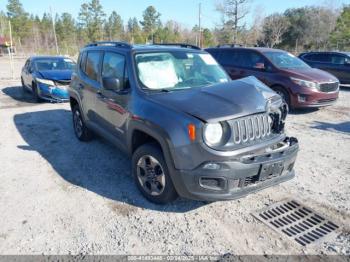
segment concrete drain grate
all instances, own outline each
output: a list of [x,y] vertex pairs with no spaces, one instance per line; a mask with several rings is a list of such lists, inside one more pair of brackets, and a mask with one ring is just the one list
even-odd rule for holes
[[283,234],[299,243],[303,246],[319,241],[319,240],[336,232],[339,227],[337,225],[308,208],[294,200],[286,200],[270,206],[253,214],[253,216],[276,231]]

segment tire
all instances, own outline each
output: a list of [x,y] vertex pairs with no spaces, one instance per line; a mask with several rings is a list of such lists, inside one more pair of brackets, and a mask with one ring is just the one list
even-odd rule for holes
[[177,199],[178,195],[175,189],[170,176],[169,171],[162,152],[160,148],[157,144],[153,143],[148,143],[150,144],[145,144],[136,149],[132,157],[132,173],[136,184],[138,188],[144,197],[150,201],[157,204],[166,204],[171,202]]
[[39,95],[38,90],[36,83],[32,83],[32,91],[35,101],[35,102],[40,103],[42,100]]
[[80,110],[79,105],[75,105],[72,110],[72,116],[74,132],[77,138],[81,141],[86,142],[92,140],[93,136],[92,132],[87,128],[85,124]]
[[23,93],[28,93],[28,90],[25,85],[22,76],[21,79],[21,86]]
[[291,105],[290,96],[287,90],[284,88],[280,86],[276,86],[271,88],[273,89],[273,90],[282,97],[282,98],[287,104],[290,109],[291,109]]

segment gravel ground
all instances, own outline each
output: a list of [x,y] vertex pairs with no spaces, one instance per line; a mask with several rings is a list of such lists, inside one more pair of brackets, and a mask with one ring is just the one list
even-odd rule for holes
[[[306,110],[293,112],[289,115],[287,125],[288,134],[299,138],[301,148],[296,165],[297,177],[290,181],[235,201],[215,202],[210,204],[182,199],[163,207],[149,203],[140,195],[130,176],[130,160],[107,142],[99,138],[89,143],[78,142],[73,133],[69,104],[34,103],[31,94],[23,94],[18,80],[9,80],[5,73],[8,69],[5,59],[0,57],[0,124],[0,254],[171,254],[175,255],[206,254],[350,254],[350,121],[350,89],[341,89],[340,98],[336,105],[319,110]],[[255,219],[250,213],[287,198],[293,198],[331,219],[343,228],[338,235],[317,244],[303,247],[283,237]],[[16,73],[24,62],[17,61]]]

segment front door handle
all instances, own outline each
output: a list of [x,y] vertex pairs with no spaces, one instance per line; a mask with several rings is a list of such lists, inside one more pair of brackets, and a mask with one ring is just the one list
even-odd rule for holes
[[99,89],[96,93],[98,98],[103,99],[103,100],[107,98],[106,97]]

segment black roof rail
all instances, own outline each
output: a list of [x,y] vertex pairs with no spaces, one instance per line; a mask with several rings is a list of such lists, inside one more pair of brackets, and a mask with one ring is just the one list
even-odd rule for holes
[[119,47],[127,48],[131,49],[133,46],[126,42],[110,41],[96,41],[98,42],[94,42],[87,45],[85,47],[99,46],[103,46],[103,45]]
[[228,48],[237,47],[243,47],[243,45],[241,44],[224,44],[222,45],[218,45],[215,47],[220,48],[227,48],[230,47]]
[[188,48],[197,50],[201,50],[201,48],[197,46],[191,44],[183,43],[154,43],[151,45],[167,46],[175,46],[183,48]]

